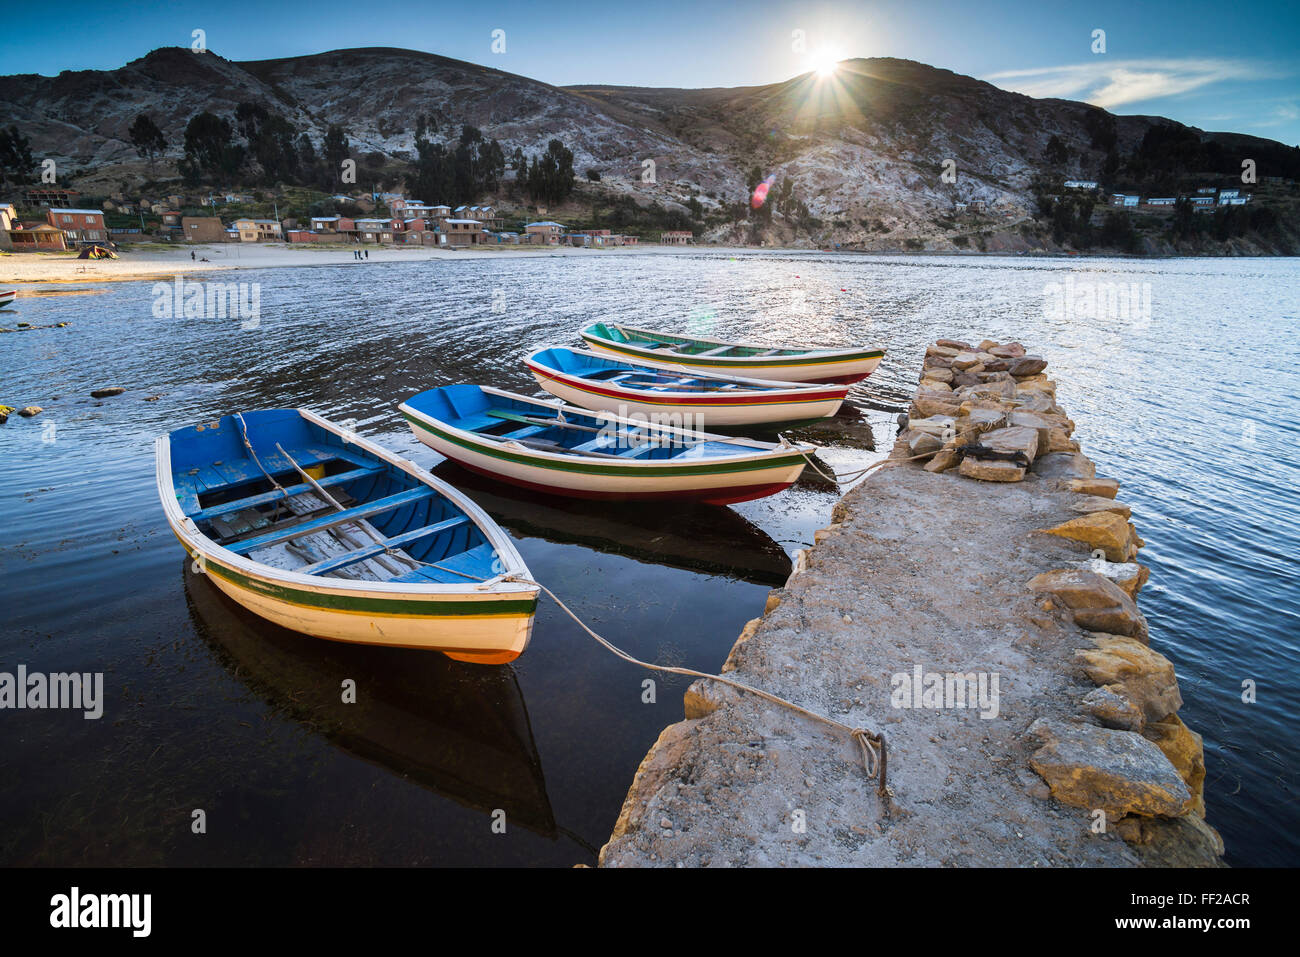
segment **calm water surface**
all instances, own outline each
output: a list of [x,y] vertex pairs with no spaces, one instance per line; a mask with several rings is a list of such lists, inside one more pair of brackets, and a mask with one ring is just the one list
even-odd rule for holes
[[[811,479],[776,497],[727,509],[625,507],[532,499],[468,476],[416,442],[393,411],[397,402],[423,388],[464,380],[535,392],[519,356],[535,344],[577,344],[576,330],[597,317],[733,337],[883,343],[890,351],[880,371],[854,394],[863,419],[835,424],[822,458],[841,472],[872,460],[857,440],[865,421],[887,449],[895,406],[914,384],[924,343],[942,335],[1020,339],[1048,358],[1089,456],[1124,485],[1153,575],[1142,599],[1156,645],[1178,665],[1188,724],[1205,735],[1210,813],[1236,865],[1300,863],[1295,674],[1300,627],[1295,567],[1300,554],[1300,377],[1291,358],[1300,318],[1300,267],[1295,260],[1080,261],[703,252],[386,263],[226,273],[215,280],[261,283],[261,321],[153,319],[151,283],[114,283],[101,295],[24,298],[0,323],[70,324],[0,337],[0,403],[44,406],[43,415],[0,427],[0,670],[105,671],[105,718],[89,722],[73,711],[0,714],[0,864],[589,864],[611,829],[636,765],[665,724],[680,719],[683,680],[657,679],[656,703],[643,703],[644,671],[613,659],[544,599],[530,651],[508,668],[477,668],[426,655],[309,641],[251,617],[189,572],[157,506],[151,447],[156,434],[239,409],[306,406],[335,419],[356,419],[361,432],[465,487],[511,532],[534,573],[610,639],[640,657],[712,671],[789,567],[787,556],[828,520],[836,490]],[[1149,283],[1151,318],[1044,315],[1045,286],[1066,281]],[[359,704],[338,703],[343,679],[357,680]],[[91,388],[124,385],[125,395],[96,402]],[[208,834],[190,833],[192,809],[206,811]],[[506,811],[506,834],[492,833],[492,810]],[[1246,679],[1258,686],[1256,703],[1240,700]]]

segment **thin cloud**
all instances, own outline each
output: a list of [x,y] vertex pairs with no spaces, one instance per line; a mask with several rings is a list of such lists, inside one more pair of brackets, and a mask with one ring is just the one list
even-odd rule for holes
[[1184,94],[1218,83],[1259,79],[1270,74],[1258,65],[1234,60],[1189,58],[1116,61],[1098,60],[1094,62],[1053,67],[1003,71],[986,76],[986,80],[998,86],[1038,98],[1049,97],[1081,100],[1106,109],[1112,109],[1130,103],[1148,101]]

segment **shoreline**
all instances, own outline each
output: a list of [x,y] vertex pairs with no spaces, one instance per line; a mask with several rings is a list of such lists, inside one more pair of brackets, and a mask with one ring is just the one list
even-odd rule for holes
[[[90,284],[130,281],[167,281],[193,274],[287,267],[366,265],[375,263],[461,261],[468,256],[502,256],[513,258],[598,255],[661,254],[680,251],[683,247],[642,246],[595,249],[567,246],[552,247],[503,245],[450,249],[380,245],[304,244],[296,246],[282,244],[232,243],[165,246],[121,250],[117,260],[82,260],[65,253],[19,253],[0,257],[0,284],[21,286],[28,285]],[[358,262],[352,255],[357,248],[370,251],[370,259]],[[208,263],[190,259],[191,250]]]
[[[704,244],[685,246],[638,245],[633,247],[591,248],[578,247],[486,246],[455,249],[391,246],[247,244],[231,243],[124,250],[118,260],[80,260],[69,254],[48,253],[23,253],[0,256],[0,286],[30,286],[89,285],[136,281],[171,281],[179,276],[245,270],[318,266],[363,265],[351,256],[355,248],[369,249],[373,255],[363,264],[462,261],[468,256],[501,256],[511,258],[590,256],[674,255],[792,253],[902,258],[998,258],[1036,261],[1110,259],[1129,261],[1192,259],[1296,258],[1275,256],[1147,256],[1117,253],[1040,253],[910,250],[881,251],[811,247],[765,247]],[[205,263],[188,258],[191,249],[201,256],[218,257]]]
[[[1223,840],[1205,820],[1203,742],[1177,717],[1182,701],[1173,664],[1152,644],[1136,601],[1149,573],[1138,559],[1141,542],[1112,480],[1097,477],[1037,357],[990,355],[1014,347],[941,341],[927,350],[926,369],[888,463],[845,494],[784,587],[771,591],[763,615],[747,624],[720,670],[729,677],[786,698],[844,724],[883,734],[888,744],[888,788],[880,794],[848,736],[705,678],[685,691],[685,720],[665,728],[638,768],[614,830],[600,853],[600,866],[1222,866]],[[921,675],[979,677],[993,691],[980,709],[921,695]],[[1025,457],[1015,462],[966,451],[971,444]]]

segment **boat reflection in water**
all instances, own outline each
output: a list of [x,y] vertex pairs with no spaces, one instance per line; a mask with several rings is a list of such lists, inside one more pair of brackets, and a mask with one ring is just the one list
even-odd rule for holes
[[539,538],[559,544],[575,544],[657,565],[732,578],[769,587],[783,586],[793,569],[788,554],[766,532],[730,508],[677,502],[670,509],[646,507],[646,503],[596,501],[548,495],[522,489],[478,475],[447,459],[430,471],[468,495],[496,521],[517,536]]
[[[215,589],[205,577],[195,575],[186,562],[183,573],[189,607],[198,633],[234,674],[281,712],[303,723],[346,752],[394,772],[459,803],[487,814],[503,808],[508,820],[552,839],[558,832],[521,690],[511,667],[459,663],[435,653],[313,640],[255,617]],[[355,680],[356,704],[342,704],[342,682]]]

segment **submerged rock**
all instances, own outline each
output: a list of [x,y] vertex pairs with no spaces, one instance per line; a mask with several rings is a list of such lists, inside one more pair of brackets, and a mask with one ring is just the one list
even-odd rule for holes
[[39,414],[43,411],[42,407],[33,405],[18,410],[18,414],[23,417],[33,417]]
[[125,389],[121,387],[107,387],[94,390],[90,393],[92,397],[97,399],[119,395],[123,393]]

